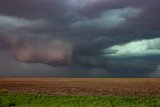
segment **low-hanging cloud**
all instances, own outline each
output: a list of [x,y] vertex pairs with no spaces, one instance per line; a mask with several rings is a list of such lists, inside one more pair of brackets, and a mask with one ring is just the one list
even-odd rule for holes
[[45,41],[40,40],[37,42],[31,39],[27,40],[20,40],[20,39],[16,37],[12,37],[0,36],[0,51],[3,52],[4,52],[16,60],[26,63],[42,63],[55,66],[63,66],[70,65],[72,62],[72,55],[73,49],[72,45],[69,44],[62,41],[56,40]]
[[157,70],[160,71],[160,65],[158,65]]
[[[21,70],[27,71],[28,66],[30,71],[33,71],[38,74],[38,70],[44,67],[43,71],[47,71],[46,75],[50,74],[49,71],[56,71],[52,75],[77,75],[83,76],[88,75],[92,75],[92,71],[98,70],[95,75],[97,75],[98,71],[103,71],[98,75],[106,76],[109,74],[117,75],[126,74],[144,75],[150,72],[155,72],[160,62],[159,60],[160,56],[159,54],[160,46],[159,42],[160,32],[160,5],[159,7],[160,1],[156,0],[141,0],[137,1],[131,0],[30,0],[0,0],[0,60],[0,69],[0,74],[4,71],[17,71],[17,73]],[[10,63],[10,68],[2,67]],[[2,54],[7,54],[4,58]],[[67,67],[67,71],[72,71],[65,73]],[[37,69],[33,69],[35,65]],[[6,64],[4,62],[6,58]],[[85,72],[80,72],[84,70]],[[128,57],[121,57],[126,56]]]

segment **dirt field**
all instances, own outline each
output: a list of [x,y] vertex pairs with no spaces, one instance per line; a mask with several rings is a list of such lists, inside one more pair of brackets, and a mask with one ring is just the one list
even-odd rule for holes
[[12,93],[32,93],[39,94],[60,95],[98,95],[117,96],[160,96],[160,79],[155,79],[151,78],[147,79],[121,79],[117,78],[113,79],[109,78],[106,79],[94,78],[89,79],[89,78],[41,78],[0,78],[0,89],[2,90],[6,90]]

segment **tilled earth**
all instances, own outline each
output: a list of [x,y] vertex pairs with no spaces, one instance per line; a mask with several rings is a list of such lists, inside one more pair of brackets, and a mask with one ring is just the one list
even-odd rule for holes
[[6,90],[7,92],[14,93],[24,93],[39,94],[58,95],[98,95],[117,96],[160,96],[160,79],[158,78],[142,78],[144,79],[136,78],[132,79],[110,78],[0,78],[0,90]]

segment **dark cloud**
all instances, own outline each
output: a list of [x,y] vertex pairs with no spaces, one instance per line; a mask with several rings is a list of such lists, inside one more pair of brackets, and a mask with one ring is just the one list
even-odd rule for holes
[[43,63],[55,66],[66,65],[70,65],[72,62],[72,53],[73,49],[71,45],[66,43],[62,41],[56,40],[47,40],[43,39],[43,40],[39,38],[38,41],[32,40],[37,38],[26,38],[29,40],[25,40],[14,37],[0,36],[0,43],[1,47],[0,49],[7,54],[17,60],[22,62],[29,63]]
[[[2,53],[8,55],[4,58],[9,60],[4,65],[10,62],[9,59],[15,61],[11,61],[11,65],[16,65],[15,67],[11,67],[14,71],[19,68],[23,68],[22,71],[29,68],[30,71],[37,71],[37,76],[41,70],[38,67],[47,71],[41,75],[48,75],[50,70],[61,71],[58,73],[53,72],[52,76],[62,75],[65,76],[81,76],[79,77],[99,76],[103,77],[103,75],[108,76],[135,76],[133,77],[151,75],[150,73],[157,71],[157,67],[159,66],[159,61],[156,59],[159,58],[159,45],[151,45],[147,47],[148,51],[155,51],[147,56],[143,54],[136,56],[121,57],[123,56],[112,57],[107,55],[118,52],[114,50],[105,52],[103,51],[116,45],[117,46],[136,41],[151,40],[155,38],[160,38],[160,17],[159,6],[160,2],[157,0],[141,0],[137,1],[125,0],[58,0],[16,0],[12,1],[8,0],[0,0],[0,50]],[[1,71],[5,70],[9,72],[9,69],[0,68]],[[67,70],[71,72],[66,73],[62,72]],[[139,46],[135,45],[135,50]],[[36,65],[36,69],[32,66]],[[60,66],[60,68],[54,67],[56,66]],[[131,53],[136,55],[138,53]],[[24,67],[25,63],[28,65]]]

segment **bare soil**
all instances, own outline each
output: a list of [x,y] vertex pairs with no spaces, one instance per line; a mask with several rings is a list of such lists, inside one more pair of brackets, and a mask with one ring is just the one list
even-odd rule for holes
[[8,92],[15,93],[24,93],[39,94],[58,95],[98,95],[117,96],[160,96],[160,79],[158,78],[142,78],[144,79],[136,78],[129,78],[125,79],[117,78],[0,78],[0,90],[7,90]]

